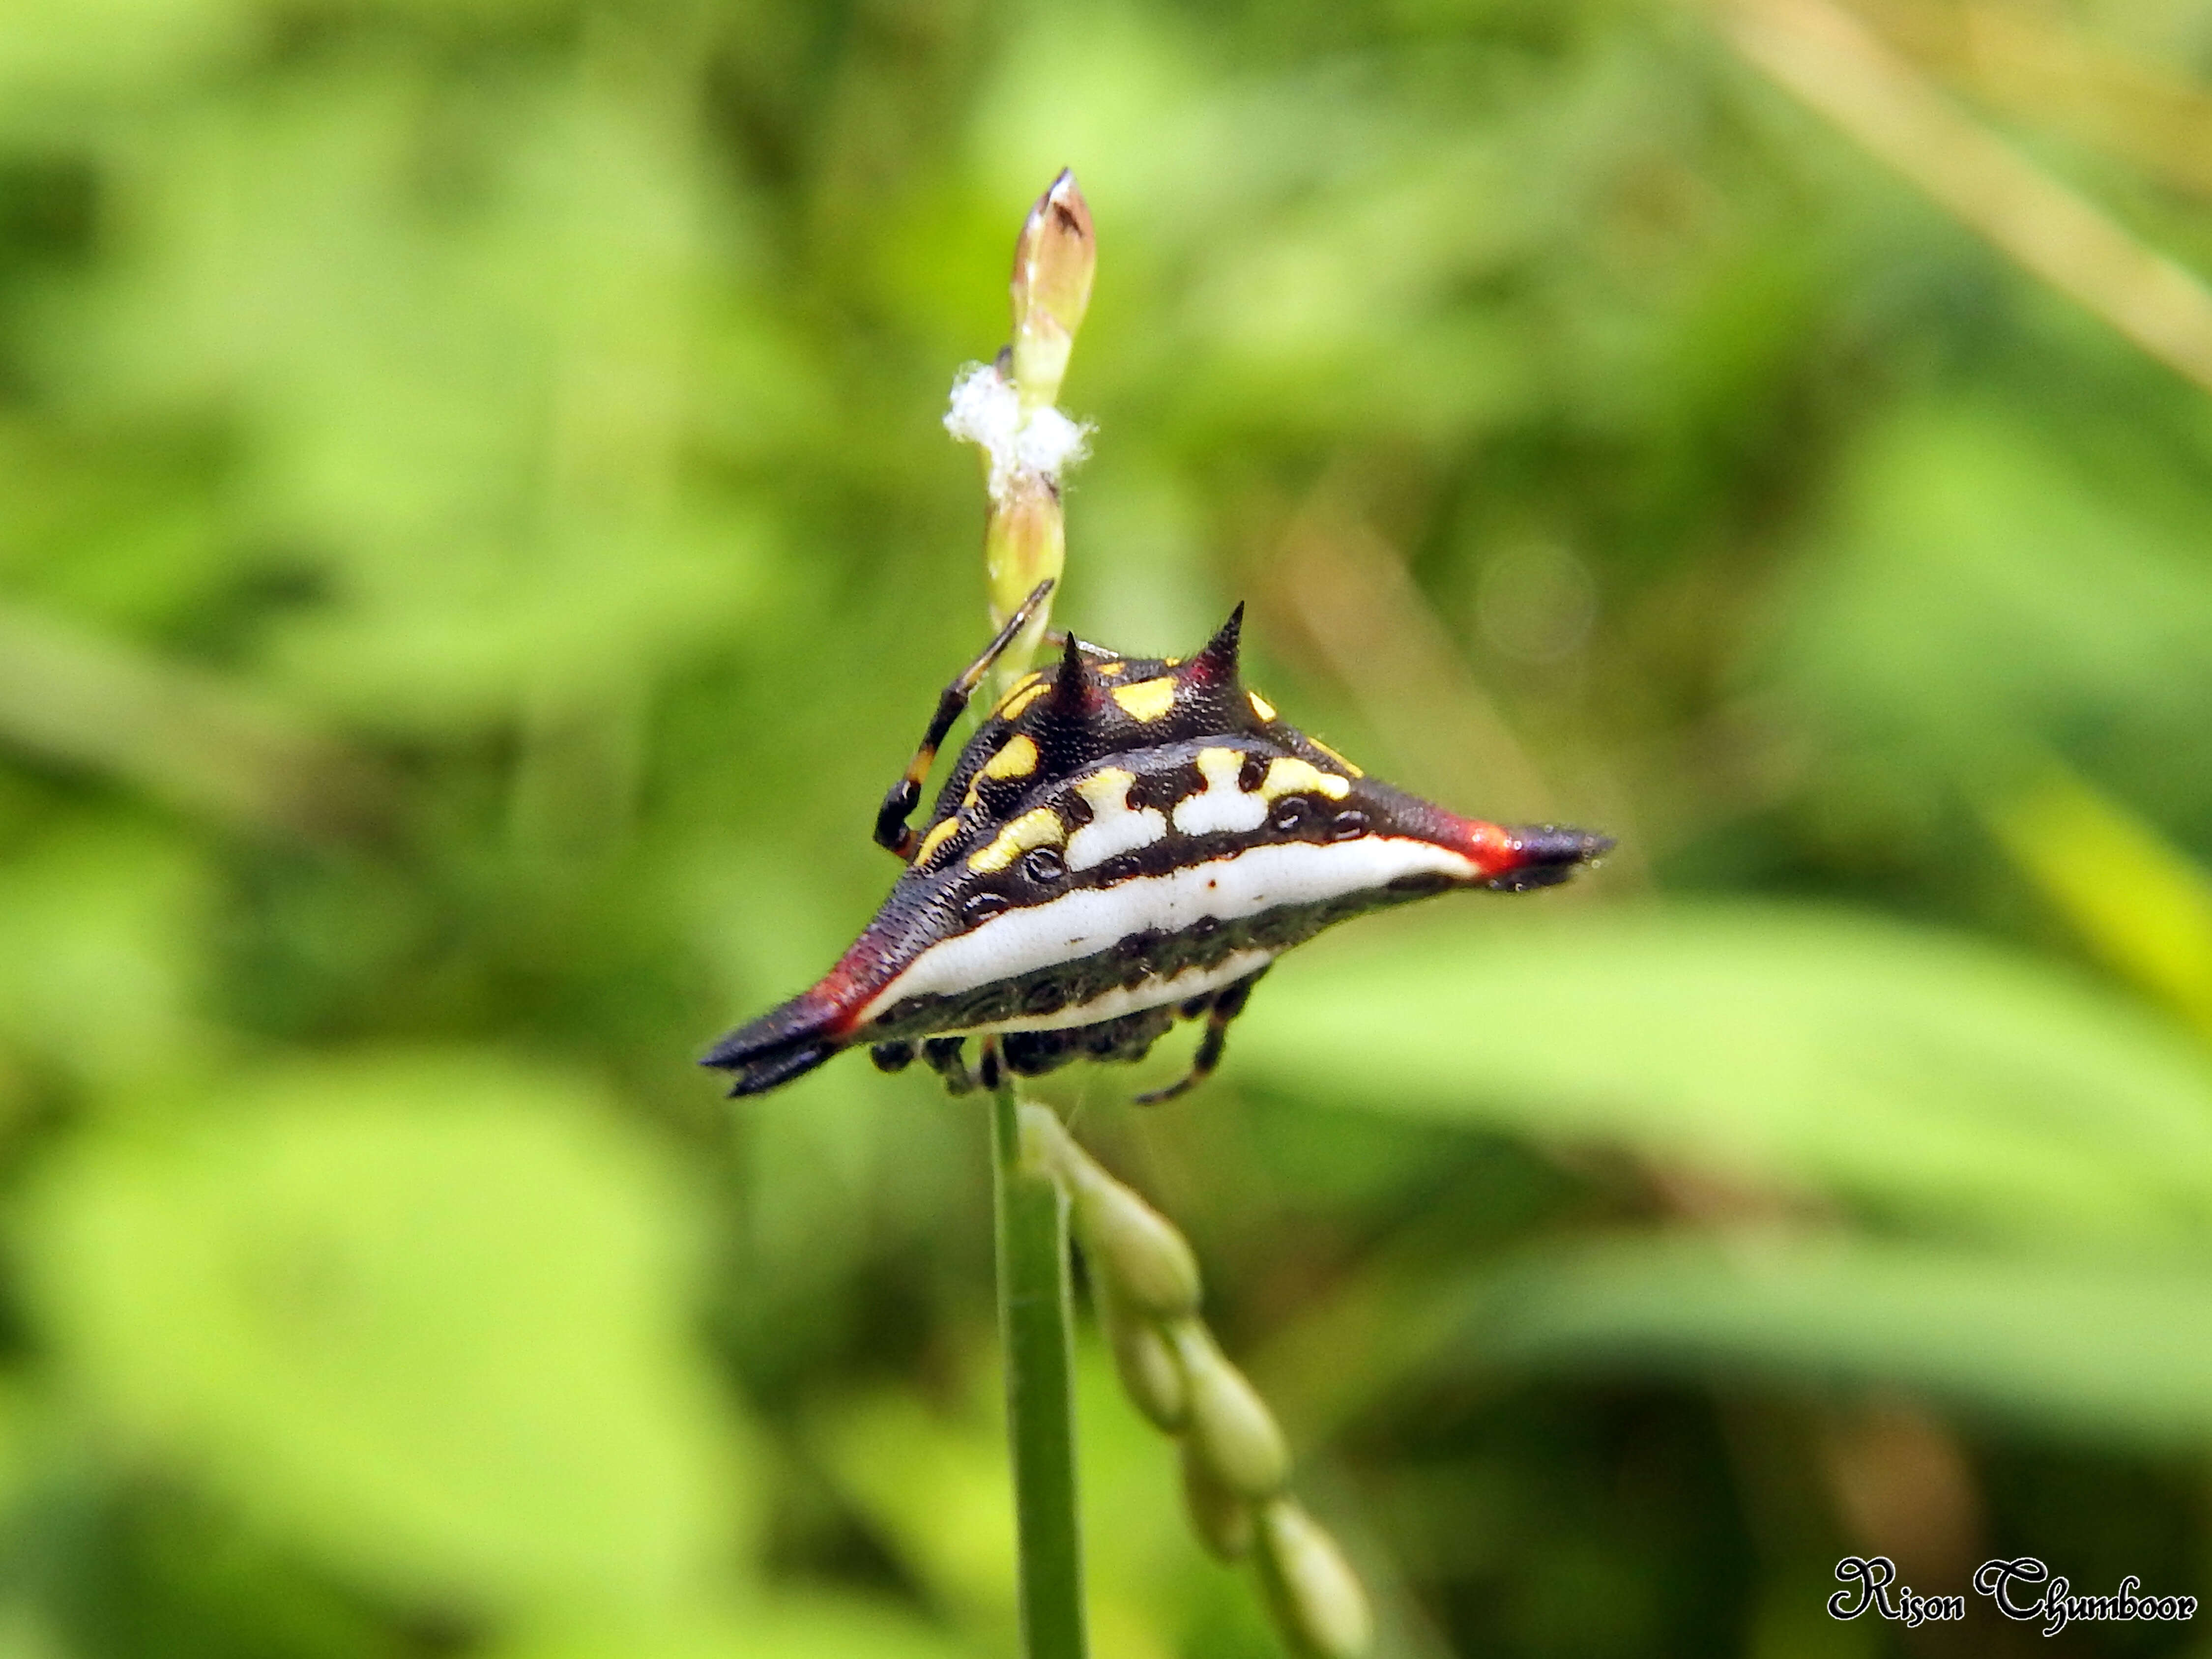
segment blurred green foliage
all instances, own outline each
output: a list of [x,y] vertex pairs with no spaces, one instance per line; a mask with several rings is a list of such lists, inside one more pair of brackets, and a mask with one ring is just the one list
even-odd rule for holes
[[[1186,650],[1244,596],[1255,677],[1291,719],[1465,811],[1601,825],[1624,848],[1584,887],[1522,902],[1456,900],[1329,937],[1273,974],[1203,1093],[1152,1115],[1122,1103],[1181,1062],[1062,1079],[1079,1133],[1192,1231],[1218,1329],[1289,1421],[1308,1494],[1373,1586],[1392,1655],[1867,1655],[1893,1638],[1820,1613],[1839,1553],[1886,1549],[1923,1590],[1956,1590],[1985,1554],[2037,1553],[2085,1589],[2206,1590],[2212,1297],[2212,403],[1972,236],[1735,58],[1700,11],[1657,0],[1401,0],[1368,6],[517,0],[15,0],[0,15],[0,1653],[6,1659],[807,1659],[1008,1652],[1012,1551],[991,1348],[988,1182],[978,1110],[850,1059],[738,1113],[688,1062],[718,1030],[811,980],[869,915],[891,877],[866,830],[937,690],[981,639],[980,490],[937,422],[953,368],[1000,343],[1006,253],[1027,201],[1072,162],[1100,227],[1100,284],[1064,401],[1099,428],[1071,499],[1066,624],[1132,652]],[[2203,263],[2212,13],[2184,1],[1869,0],[1901,61],[2147,243]],[[1188,1540],[1170,1460],[1086,1351],[1081,1407],[1096,1646],[1109,1659],[1273,1652],[1249,1590]],[[1983,13],[2051,46],[2051,84],[1953,48]],[[2088,1626],[2070,1652],[2179,1653],[2187,1631]],[[2017,1652],[1985,1617],[1930,1652]]]

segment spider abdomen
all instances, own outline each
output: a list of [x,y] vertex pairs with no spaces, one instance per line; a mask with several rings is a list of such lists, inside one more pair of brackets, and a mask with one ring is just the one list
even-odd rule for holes
[[1549,828],[1520,830],[1462,817],[1380,781],[1280,720],[1237,675],[1237,617],[1189,661],[1121,659],[1071,640],[1058,664],[1016,683],[962,751],[902,875],[873,921],[820,984],[719,1043],[706,1062],[737,1072],[737,1094],[774,1086],[853,1043],[877,1044],[879,1061],[902,1064],[918,1042],[942,1070],[957,1055],[947,1040],[995,1034],[1012,1069],[1035,1072],[1079,1058],[1137,1059],[1172,1022],[1176,1010],[1212,1018],[1205,1054],[1219,1053],[1218,1029],[1278,954],[1346,918],[1456,887],[1549,885],[1605,848],[1605,838]]

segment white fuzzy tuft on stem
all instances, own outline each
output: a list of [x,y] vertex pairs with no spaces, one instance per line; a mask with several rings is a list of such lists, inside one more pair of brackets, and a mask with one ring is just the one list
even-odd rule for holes
[[1065,470],[1085,459],[1090,429],[1049,405],[1024,409],[1016,389],[994,363],[975,363],[963,368],[956,378],[944,424],[955,438],[982,447],[989,461],[988,494],[994,504],[1006,501],[1018,482],[1026,478],[1056,485]]

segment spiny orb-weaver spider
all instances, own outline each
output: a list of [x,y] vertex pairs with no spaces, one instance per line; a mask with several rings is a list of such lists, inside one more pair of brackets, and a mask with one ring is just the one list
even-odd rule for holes
[[883,1070],[901,1070],[920,1054],[956,1093],[972,1087],[964,1039],[994,1034],[1006,1066],[1034,1076],[1079,1059],[1137,1061],[1180,1016],[1207,1020],[1191,1070],[1179,1083],[1139,1099],[1148,1104],[1181,1094],[1215,1069],[1229,1025],[1276,956],[1340,920],[1460,887],[1516,891],[1558,884],[1612,847],[1608,837],[1553,825],[1514,828],[1462,817],[1381,781],[1287,723],[1239,678],[1240,605],[1206,647],[1188,659],[1128,659],[1067,635],[1058,661],[1016,682],[961,751],[924,831],[907,824],[939,748],[982,678],[1051,587],[1046,581],[943,695],[920,749],[878,812],[875,839],[908,863],[875,919],[818,984],[721,1039],[702,1063],[735,1073],[732,1096],[763,1093],[864,1042]]

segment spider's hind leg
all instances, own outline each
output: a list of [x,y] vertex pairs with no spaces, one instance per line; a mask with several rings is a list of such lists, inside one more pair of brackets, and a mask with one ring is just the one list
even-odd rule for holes
[[968,1066],[964,1052],[965,1038],[959,1036],[939,1036],[925,1039],[921,1044],[921,1055],[926,1063],[943,1079],[949,1093],[957,1096],[972,1092],[977,1081]]
[[1206,1014],[1206,1024],[1189,1072],[1179,1081],[1165,1088],[1135,1096],[1134,1104],[1156,1105],[1182,1096],[1212,1073],[1223,1057],[1227,1027],[1244,1010],[1253,988],[1268,969],[1266,965],[1231,984],[1214,995]]
[[1041,581],[978,657],[943,690],[926,733],[900,780],[887,793],[878,811],[874,830],[876,842],[905,860],[911,860],[920,836],[906,822],[920,802],[921,788],[940,746],[986,674],[1014,640],[1054,586],[1053,578]]

